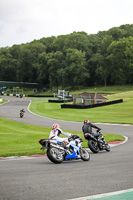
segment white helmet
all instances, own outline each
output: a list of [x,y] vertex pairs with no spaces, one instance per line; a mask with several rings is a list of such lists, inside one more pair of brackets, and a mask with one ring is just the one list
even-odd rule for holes
[[52,125],[52,129],[56,129],[60,128],[60,125],[55,123]]

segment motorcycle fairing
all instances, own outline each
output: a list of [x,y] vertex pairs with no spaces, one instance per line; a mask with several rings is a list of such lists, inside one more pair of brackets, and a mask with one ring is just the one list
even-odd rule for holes
[[[74,146],[72,144],[72,146],[74,150],[72,154],[68,154],[65,158],[65,160],[68,160],[76,158],[81,158],[79,150],[80,150],[80,147]],[[70,146],[71,148],[71,145]]]

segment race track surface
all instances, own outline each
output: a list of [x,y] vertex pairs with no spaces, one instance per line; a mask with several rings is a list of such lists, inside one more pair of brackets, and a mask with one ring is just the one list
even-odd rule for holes
[[[101,124],[99,125],[104,133],[114,133],[123,135],[128,137],[128,142],[122,145],[116,146],[118,147],[113,147],[109,153],[103,151],[98,154],[91,153],[91,158],[89,162],[80,161],[72,161],[64,162],[61,164],[54,164],[49,161],[46,156],[42,158],[20,159],[14,160],[0,161],[0,200],[34,200],[38,199],[43,200],[59,199],[63,200],[99,194],[112,192],[122,190],[133,188],[133,126],[113,125],[107,125]],[[82,123],[72,122],[65,122],[65,121],[49,119],[35,115],[26,110],[29,103],[29,99],[25,98],[20,99],[13,97],[7,97],[11,100],[4,105],[0,106],[0,117],[6,118],[24,123],[33,124],[46,127],[50,127],[55,122],[59,123],[62,129],[69,130],[81,131]],[[20,119],[19,116],[19,112],[23,107],[26,111],[24,118]]]

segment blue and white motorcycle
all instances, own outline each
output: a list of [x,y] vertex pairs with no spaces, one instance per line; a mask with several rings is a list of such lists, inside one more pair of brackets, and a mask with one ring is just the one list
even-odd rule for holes
[[60,142],[54,139],[41,139],[39,142],[42,146],[41,150],[43,150],[47,149],[47,156],[51,162],[52,161],[54,163],[62,163],[64,161],[75,159],[82,159],[84,161],[89,161],[90,159],[90,155],[88,151],[83,147],[81,145],[83,141],[82,138],[79,137],[74,135],[67,140],[69,140],[69,147],[67,147],[68,145],[67,146],[64,142]]

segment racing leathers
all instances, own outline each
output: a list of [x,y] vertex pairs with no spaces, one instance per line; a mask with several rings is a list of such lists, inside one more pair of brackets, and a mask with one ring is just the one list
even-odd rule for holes
[[91,123],[87,123],[82,126],[82,130],[84,134],[87,133],[89,133],[95,136],[99,136],[99,133],[93,133],[92,128],[94,128],[98,130],[98,131],[102,130],[100,128],[95,125],[94,125]]

